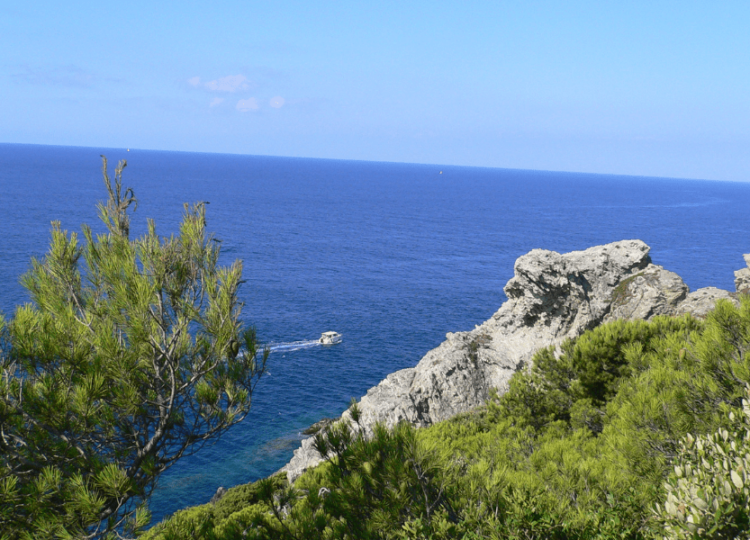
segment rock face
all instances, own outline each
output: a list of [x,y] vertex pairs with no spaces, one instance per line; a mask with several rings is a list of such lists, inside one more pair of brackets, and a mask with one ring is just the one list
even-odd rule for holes
[[745,254],[743,256],[748,268],[744,268],[737,271],[735,271],[735,285],[737,293],[750,293],[750,254]]
[[[734,300],[730,293],[714,288],[699,289],[692,294],[679,276],[651,263],[648,246],[640,240],[628,240],[565,254],[537,249],[517,259],[514,269],[515,275],[504,288],[508,299],[488,321],[467,332],[448,333],[442,344],[425,355],[416,367],[397,371],[369,390],[359,403],[362,424],[368,433],[377,421],[392,426],[403,420],[419,427],[428,426],[485,403],[492,387],[504,392],[513,373],[527,365],[536,350],[579,336],[587,330],[614,319],[649,319],[657,315],[678,315],[687,312],[703,318],[719,298]],[[307,438],[284,469],[290,482],[322,459]],[[350,418],[347,410],[341,417],[346,420]],[[750,288],[750,269],[746,269],[748,282]]]

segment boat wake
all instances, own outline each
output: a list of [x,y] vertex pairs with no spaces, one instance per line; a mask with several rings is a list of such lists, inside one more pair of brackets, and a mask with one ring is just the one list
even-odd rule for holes
[[290,352],[320,346],[321,344],[319,340],[304,340],[302,341],[280,343],[270,343],[263,346],[269,348],[271,352]]

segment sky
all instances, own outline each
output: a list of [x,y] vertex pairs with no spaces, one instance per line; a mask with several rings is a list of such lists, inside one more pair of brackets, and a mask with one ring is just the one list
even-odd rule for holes
[[743,181],[750,181],[750,1],[502,1],[230,1],[49,1],[3,2],[0,24],[0,142],[207,152],[382,161]]

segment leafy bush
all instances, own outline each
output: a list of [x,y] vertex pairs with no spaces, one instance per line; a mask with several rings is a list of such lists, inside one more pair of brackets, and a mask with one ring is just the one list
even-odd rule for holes
[[[490,400],[490,411],[495,417],[512,418],[517,422],[539,429],[548,423],[561,420],[569,423],[572,414],[576,413],[576,420],[595,433],[601,432],[605,404],[615,396],[622,381],[650,367],[650,362],[634,362],[635,357],[642,359],[662,349],[661,345],[667,336],[677,340],[685,347],[687,335],[702,328],[701,322],[688,316],[678,318],[658,317],[649,322],[617,320],[588,331],[577,339],[567,340],[561,345],[559,355],[554,347],[541,349],[533,356],[531,371],[518,373],[511,379],[509,391],[499,400]],[[573,406],[580,401],[578,408]]]
[[[261,485],[257,482],[242,485],[231,488],[215,503],[214,514],[217,523],[223,522],[233,514],[247,507],[258,504],[262,501],[261,494]],[[271,479],[275,489],[281,489],[286,483],[286,475],[283,473],[272,476]]]
[[[257,493],[262,502],[235,513],[225,520],[220,538],[295,539],[377,538],[390,540],[459,538],[464,540],[505,539],[654,540],[681,529],[677,520],[653,512],[656,504],[680,509],[680,500],[711,492],[722,512],[701,534],[735,534],[747,526],[746,467],[747,452],[738,442],[750,429],[733,427],[727,412],[740,405],[750,379],[750,300],[743,298],[739,309],[724,301],[703,322],[687,317],[609,323],[564,344],[558,353],[550,348],[537,352],[531,370],[514,374],[507,394],[493,397],[488,405],[421,430],[402,424],[389,431],[379,426],[370,440],[363,439],[355,426],[339,425],[318,437],[317,446],[329,460],[301,476],[294,486],[274,486],[270,480],[261,481]],[[671,476],[669,492],[663,483],[677,463],[684,477]],[[720,451],[732,457],[735,469],[727,469]],[[709,442],[717,447],[713,462],[707,452]],[[714,477],[722,477],[720,485],[707,491]],[[237,528],[227,525],[236,517]]]
[[448,487],[443,480],[441,467],[435,451],[418,440],[417,429],[403,422],[391,430],[376,424],[371,438],[366,438],[358,423],[358,410],[355,403],[351,410],[353,423],[339,422],[315,437],[316,449],[329,460],[322,473],[309,472],[297,481],[300,488],[275,491],[269,487],[265,497],[282,529],[278,538],[349,538],[366,539],[393,538],[409,523],[420,530],[432,530],[433,522],[443,531],[451,531],[450,525],[445,519],[455,523],[456,517],[449,503]]
[[141,537],[144,540],[177,540],[198,538],[202,540],[213,540],[217,538],[214,532],[215,521],[214,516],[214,509],[212,504],[206,504],[179,511],[168,519],[154,526]]
[[721,429],[709,435],[695,437],[689,434],[682,442],[673,473],[665,484],[667,498],[663,505],[656,505],[657,518],[664,524],[669,537],[677,539],[701,538],[706,539],[750,539],[750,403],[744,399],[742,409],[729,413],[729,419],[735,431]]

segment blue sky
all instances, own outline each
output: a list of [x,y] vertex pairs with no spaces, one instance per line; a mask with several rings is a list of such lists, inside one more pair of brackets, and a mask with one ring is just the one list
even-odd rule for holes
[[0,142],[134,148],[427,163],[750,181],[750,2],[641,1],[496,1],[262,2],[251,1],[175,2],[35,2],[4,4],[0,32]]

